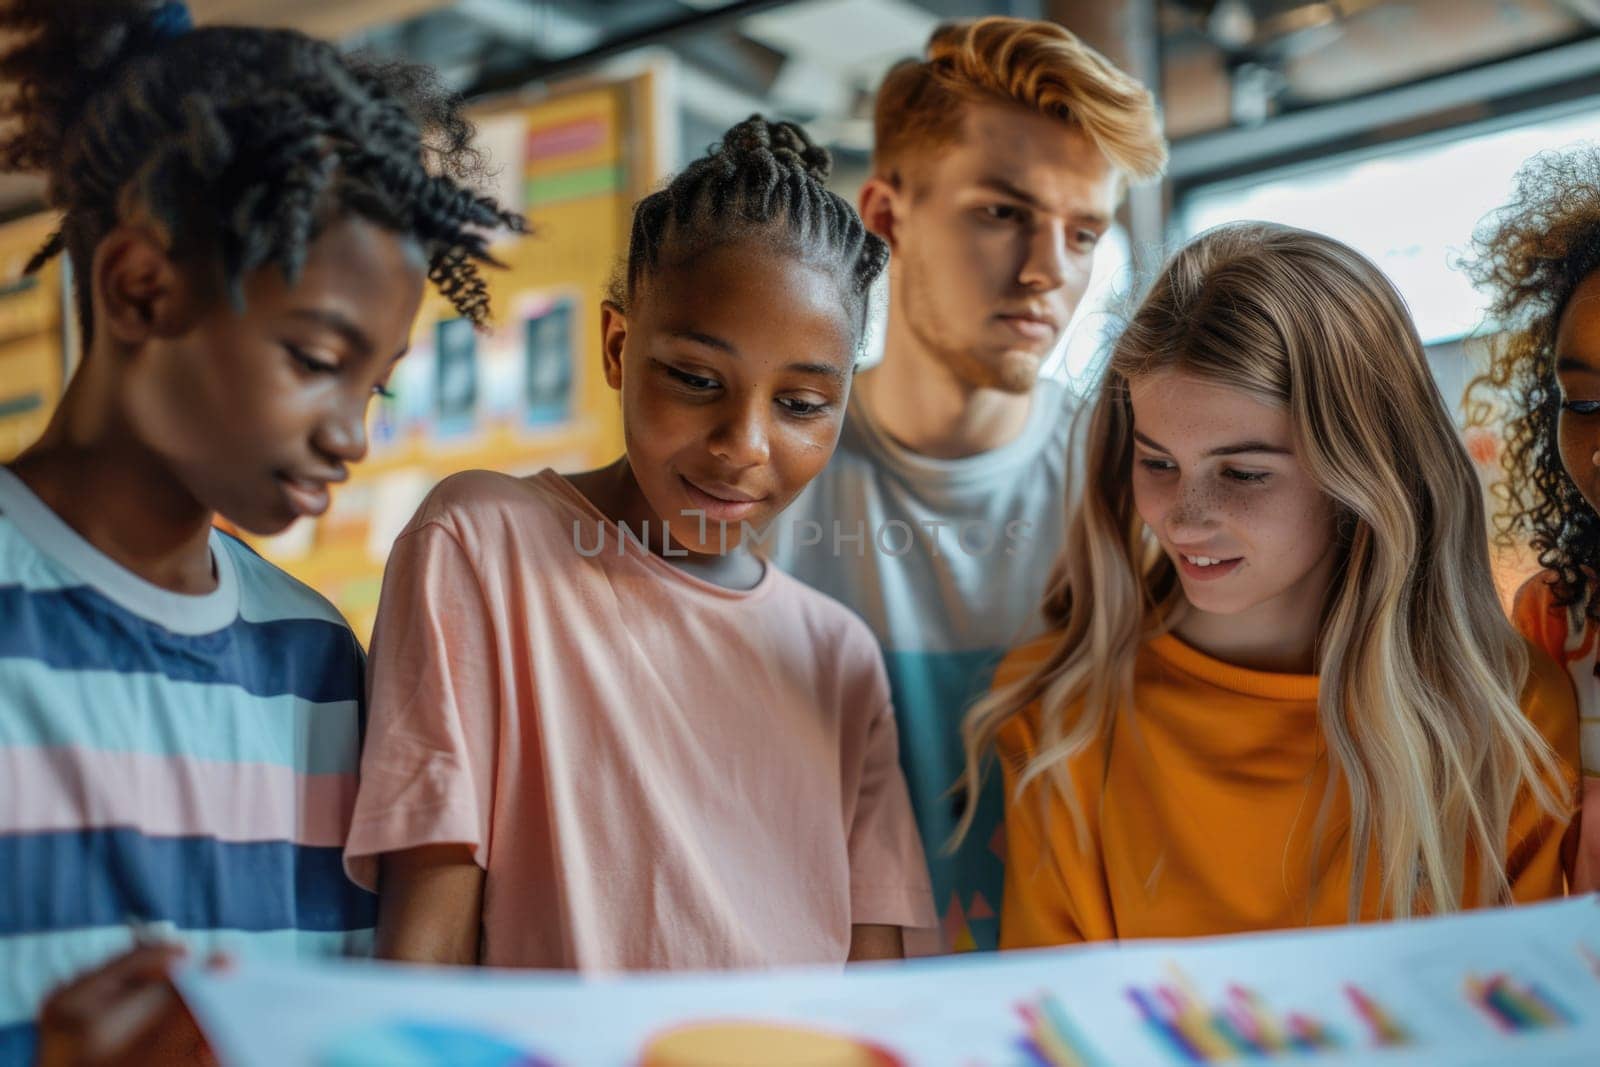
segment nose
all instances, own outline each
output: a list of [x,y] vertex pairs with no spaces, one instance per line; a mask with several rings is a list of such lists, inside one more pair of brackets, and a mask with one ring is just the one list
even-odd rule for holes
[[1066,224],[1053,221],[1034,228],[1029,236],[1025,259],[1018,277],[1019,284],[1028,289],[1039,292],[1049,292],[1060,288],[1069,275],[1069,253]]
[[1218,526],[1213,514],[1208,492],[1204,486],[1191,480],[1179,484],[1176,499],[1163,520],[1168,538],[1179,543],[1198,541],[1209,535]]
[[710,448],[713,454],[731,467],[744,468],[766,464],[770,456],[769,436],[766,421],[766,403],[753,400],[749,403],[731,408],[717,425],[710,439]]
[[358,402],[344,402],[329,411],[318,425],[313,437],[313,445],[328,457],[344,464],[354,464],[364,459],[368,451],[368,439],[365,425],[368,399],[364,398]]

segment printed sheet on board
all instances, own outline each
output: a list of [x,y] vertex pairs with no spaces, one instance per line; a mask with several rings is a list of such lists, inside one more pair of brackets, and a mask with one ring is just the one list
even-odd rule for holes
[[365,1067],[370,1064],[701,1064],[982,1065],[1115,1065],[1293,1061],[1314,1064],[1593,1064],[1600,1045],[1600,896],[1404,923],[1188,941],[1155,941],[860,967],[849,971],[579,979],[562,975],[400,967],[357,962],[294,966],[245,963],[230,975],[187,974],[181,985],[226,1063],[238,1067]]

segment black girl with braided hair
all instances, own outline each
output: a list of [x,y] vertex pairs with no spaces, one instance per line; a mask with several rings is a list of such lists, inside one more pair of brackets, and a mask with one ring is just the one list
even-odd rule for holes
[[[268,535],[327,508],[329,488],[366,454],[365,410],[406,348],[425,285],[431,279],[464,317],[481,323],[488,310],[481,270],[494,231],[522,229],[522,220],[467,187],[478,165],[456,102],[426,69],[358,61],[297,32],[192,25],[182,4],[128,0],[5,0],[0,3],[0,170],[41,172],[60,227],[29,269],[64,251],[71,263],[83,357],[44,436],[0,473],[0,870],[8,871],[0,911],[0,989],[0,1063],[185,1062],[207,1053],[165,978],[176,952],[321,955],[370,952],[376,901],[344,875],[340,852],[353,808],[363,692],[363,652],[346,624],[327,602],[213,527],[217,514],[249,532]],[[128,920],[158,924],[173,946],[137,947]]]
[[1502,506],[1498,517],[1501,548],[1530,543],[1541,568],[1516,594],[1513,616],[1519,631],[1567,669],[1579,701],[1583,775],[1581,831],[1567,867],[1573,891],[1600,891],[1600,609],[1600,149],[1590,145],[1536,155],[1519,170],[1512,199],[1485,219],[1476,233],[1468,273],[1490,299],[1490,317],[1499,325],[1489,369],[1469,386],[1468,420],[1482,426],[1504,418],[1506,445],[1501,455],[1504,477],[1493,488]]
[[602,311],[604,376],[620,393],[626,453],[601,470],[518,478],[482,471],[452,476],[435,489],[397,541],[386,572],[372,648],[372,700],[360,793],[345,860],[354,878],[380,891],[378,954],[413,961],[612,971],[821,963],[901,955],[901,930],[937,921],[898,755],[884,667],[870,630],[845,607],[762,562],[751,542],[827,463],[838,439],[872,285],[888,254],[848,204],[825,187],[829,158],[794,125],[754,117],[732,128],[710,152],[636,206],[626,267]]

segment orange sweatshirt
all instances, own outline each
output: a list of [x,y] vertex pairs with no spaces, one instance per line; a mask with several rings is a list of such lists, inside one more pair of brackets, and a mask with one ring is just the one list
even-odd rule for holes
[[[1008,721],[998,738],[1006,792],[1007,866],[1001,925],[1002,949],[1132,937],[1196,936],[1346,922],[1350,873],[1347,793],[1336,793],[1319,840],[1316,825],[1330,770],[1316,713],[1318,678],[1246,670],[1214,660],[1167,634],[1148,643],[1137,654],[1134,711],[1118,717],[1109,733],[1075,756],[1070,767],[1088,838],[1080,843],[1068,807],[1048,776],[1036,778],[1019,798],[1016,789],[1021,769],[1035,752],[1038,705]],[[1563,894],[1562,853],[1568,820],[1551,818],[1526,796],[1516,806],[1508,844],[1509,879],[1519,902]],[[1572,687],[1550,658],[1535,651],[1523,705],[1562,763],[1566,792],[1575,793],[1578,735]],[[1049,653],[1052,637],[1013,651],[996,674],[996,687],[1020,679]],[[1369,862],[1361,918],[1381,918],[1376,858]]]

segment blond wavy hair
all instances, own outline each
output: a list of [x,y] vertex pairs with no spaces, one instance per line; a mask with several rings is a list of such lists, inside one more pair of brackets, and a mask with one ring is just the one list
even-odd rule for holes
[[1164,171],[1168,152],[1152,95],[1144,86],[1056,23],[997,16],[943,24],[931,34],[922,60],[906,60],[892,68],[878,90],[875,106],[873,168],[878,177],[891,177],[913,168],[915,159],[958,139],[967,103],[1007,101],[1081,130],[1118,171],[1133,181],[1156,178]]
[[1339,789],[1349,792],[1351,868],[1350,917],[1358,918],[1371,855],[1379,863],[1382,907],[1394,917],[1462,908],[1469,854],[1477,859],[1477,894],[1485,903],[1509,900],[1504,854],[1513,808],[1525,788],[1551,813],[1565,812],[1552,785],[1561,779],[1555,755],[1521,710],[1519,696],[1528,671],[1527,649],[1500,609],[1491,575],[1481,487],[1440,395],[1401,297],[1373,263],[1329,237],[1281,226],[1248,222],[1205,232],[1168,262],[1114,348],[1090,415],[1085,487],[1043,605],[1055,644],[1039,668],[976,704],[963,722],[967,789],[976,790],[1000,728],[1038,701],[1038,751],[1020,775],[1019,788],[1045,776],[1065,797],[1081,841],[1087,834],[1068,767],[1073,756],[1106,732],[1120,709],[1134,709],[1134,661],[1140,646],[1177,623],[1186,605],[1174,566],[1143,526],[1132,499],[1133,417],[1128,384],[1152,373],[1177,370],[1283,406],[1293,417],[1295,454],[1337,507],[1340,555],[1316,647],[1320,724],[1332,767],[1315,830],[1320,840]]

